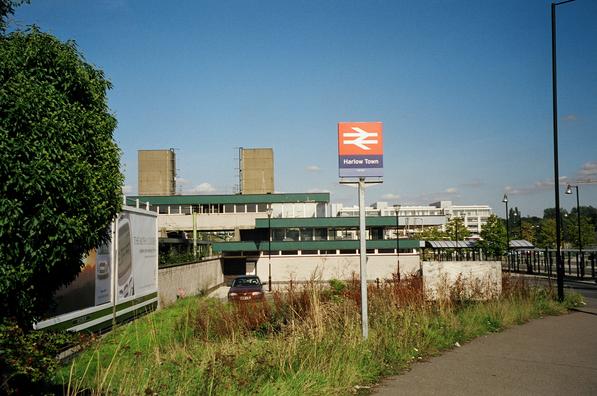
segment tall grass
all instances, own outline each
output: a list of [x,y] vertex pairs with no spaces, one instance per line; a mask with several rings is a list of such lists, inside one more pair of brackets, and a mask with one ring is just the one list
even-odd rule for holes
[[209,298],[186,298],[171,308],[160,311],[115,330],[58,372],[56,380],[64,384],[66,394],[76,394],[83,391],[93,394],[263,394],[267,395],[324,394],[345,394],[359,385],[372,384],[382,376],[399,372],[411,363],[483,334],[500,330],[542,315],[558,314],[566,311],[566,305],[557,303],[549,292],[505,277],[502,297],[482,302],[473,295],[454,289],[448,294],[450,298],[432,302],[425,299],[420,278],[414,277],[398,282],[390,282],[369,288],[370,339],[362,342],[359,309],[359,288],[357,283],[332,282],[330,287],[314,282],[282,292],[274,292],[269,302],[251,304],[230,304]]

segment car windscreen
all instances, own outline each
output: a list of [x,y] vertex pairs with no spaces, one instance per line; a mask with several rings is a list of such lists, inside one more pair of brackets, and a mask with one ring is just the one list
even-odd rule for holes
[[235,279],[232,286],[234,287],[243,286],[259,286],[260,282],[258,278],[237,278],[239,279]]

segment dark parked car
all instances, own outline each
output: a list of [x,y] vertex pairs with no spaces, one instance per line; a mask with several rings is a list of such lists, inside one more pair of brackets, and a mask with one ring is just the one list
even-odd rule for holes
[[260,301],[264,300],[264,294],[262,284],[258,276],[241,276],[234,279],[228,294],[228,301]]

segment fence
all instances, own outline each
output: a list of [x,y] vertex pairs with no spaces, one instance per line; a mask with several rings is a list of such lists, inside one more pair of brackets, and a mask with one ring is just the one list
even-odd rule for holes
[[[530,249],[528,250],[514,250],[510,251],[509,255],[502,260],[504,270],[508,270],[514,272],[543,275],[552,276],[556,276],[556,258],[557,254],[556,250],[544,249]],[[562,250],[561,255],[564,265],[564,272],[566,276],[582,279],[595,279],[595,267],[597,263],[597,250],[590,250],[581,252],[578,250]]]
[[[485,254],[482,250],[474,248],[453,248],[433,249],[425,248],[422,252],[422,260],[445,261],[484,261],[501,260],[504,271],[552,276],[556,276],[556,249],[512,249],[509,254],[502,257],[495,257]],[[597,250],[591,249],[582,251],[570,249],[561,250],[561,254],[564,264],[564,270],[565,276],[581,279],[595,279],[595,268],[597,264]]]

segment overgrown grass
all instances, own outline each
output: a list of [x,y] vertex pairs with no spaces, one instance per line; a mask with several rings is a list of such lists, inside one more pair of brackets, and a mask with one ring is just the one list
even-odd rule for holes
[[540,316],[564,313],[569,305],[579,302],[574,296],[562,304],[557,303],[549,291],[506,278],[501,298],[483,302],[470,295],[464,299],[458,290],[451,291],[449,299],[433,302],[425,301],[420,278],[410,278],[399,283],[389,283],[378,288],[374,286],[369,290],[369,339],[362,342],[358,302],[359,294],[358,285],[335,281],[329,287],[316,283],[274,294],[271,301],[261,304],[246,304],[234,305],[207,298],[187,298],[168,308],[117,329],[59,371],[55,379],[64,385],[67,395],[84,391],[94,394],[263,394],[267,395],[326,394],[347,394],[357,385],[373,384],[382,376],[400,372],[411,363],[486,333],[493,332]]

